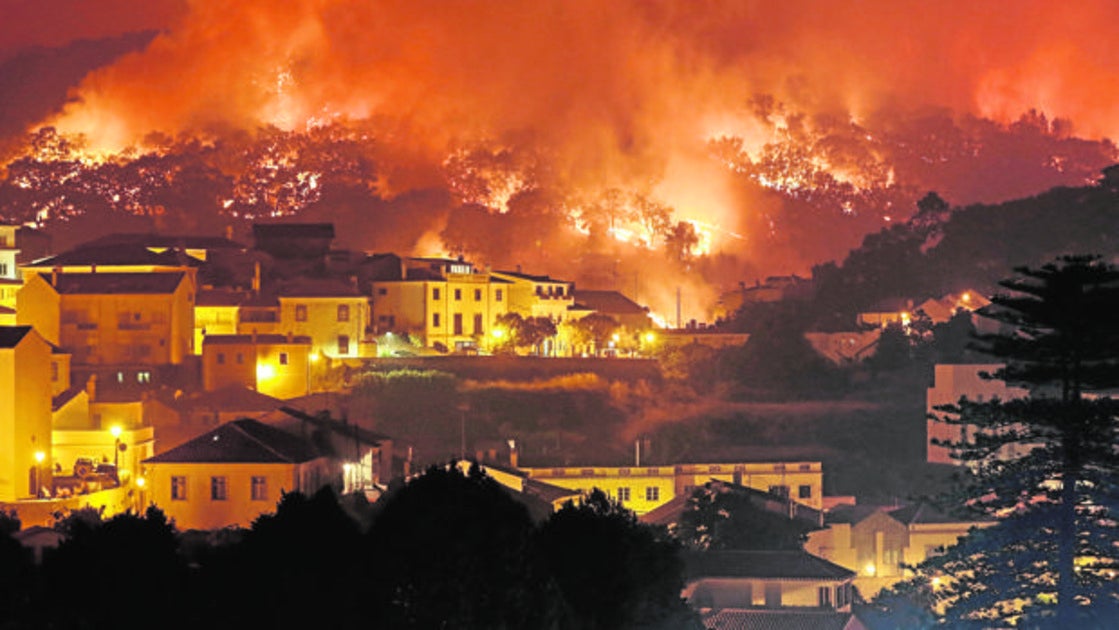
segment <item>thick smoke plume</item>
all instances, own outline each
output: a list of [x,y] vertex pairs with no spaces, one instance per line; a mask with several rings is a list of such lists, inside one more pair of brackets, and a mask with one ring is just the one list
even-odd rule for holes
[[[912,202],[934,187],[956,204],[1030,193],[1058,183],[1081,183],[1115,157],[1114,146],[1097,140],[1119,136],[1119,113],[1110,99],[1119,89],[1119,40],[1111,36],[1112,3],[1083,1],[1055,9],[1050,2],[1023,0],[1015,3],[931,2],[752,1],[442,0],[379,2],[368,0],[170,0],[145,3],[136,27],[162,29],[149,45],[85,76],[62,111],[42,121],[67,134],[85,134],[90,152],[112,155],[131,145],[142,152],[176,137],[209,141],[269,126],[300,133],[345,125],[377,147],[377,194],[386,208],[407,208],[417,199],[439,199],[416,213],[411,247],[477,254],[498,267],[523,262],[547,272],[641,294],[659,285],[658,309],[672,311],[674,287],[779,270],[805,271],[813,262],[843,254],[863,233],[912,213]],[[113,0],[85,22],[36,39],[35,29],[0,31],[9,41],[59,45],[62,32],[77,37],[120,34],[112,17],[137,3]],[[501,256],[471,241],[470,226],[508,214],[525,230]],[[652,249],[678,249],[670,275],[651,280]],[[852,228],[837,230],[811,212],[822,196]],[[569,218],[555,243],[524,226],[555,227],[557,213]],[[996,177],[971,170],[998,163],[1011,165]],[[693,289],[681,299],[708,301],[710,289]],[[670,210],[667,225],[648,209],[651,203]],[[25,16],[36,17],[30,1],[18,3]]]

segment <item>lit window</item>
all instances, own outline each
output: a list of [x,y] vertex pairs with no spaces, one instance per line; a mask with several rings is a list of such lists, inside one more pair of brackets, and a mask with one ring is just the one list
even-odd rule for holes
[[227,494],[226,477],[222,476],[211,477],[211,500],[216,501],[222,501],[227,500]]
[[137,374],[137,383],[151,383],[151,371],[139,371]]
[[337,321],[342,322],[349,322],[350,310],[348,305],[343,304],[337,306]]
[[626,502],[630,500],[631,496],[631,492],[629,487],[619,487],[618,490],[618,502]]
[[177,501],[183,501],[187,500],[187,478],[184,476],[171,476],[171,499]]
[[284,352],[279,354],[279,365],[288,365],[289,361],[288,353]]
[[265,501],[268,499],[267,492],[267,479],[263,476],[253,476],[251,480],[251,500],[256,501]]
[[303,322],[307,320],[307,306],[302,304],[297,304],[295,307],[295,320],[299,322]]
[[659,501],[659,487],[646,487],[645,497],[646,501]]
[[338,335],[338,354],[343,355],[349,354],[349,337],[345,335]]

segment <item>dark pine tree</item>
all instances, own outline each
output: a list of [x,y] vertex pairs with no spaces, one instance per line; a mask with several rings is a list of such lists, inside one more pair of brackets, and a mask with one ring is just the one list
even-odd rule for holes
[[1038,269],[1018,268],[1019,276],[999,283],[1012,293],[998,296],[980,313],[1003,324],[1003,333],[978,336],[974,348],[1006,365],[990,376],[1031,391],[1029,399],[961,403],[941,409],[947,421],[961,425],[969,438],[952,446],[956,457],[969,465],[974,474],[964,496],[966,507],[1000,518],[999,525],[971,538],[925,568],[930,572],[945,572],[950,578],[938,597],[949,606],[949,620],[960,626],[1011,623],[1044,627],[1071,627],[1119,612],[1119,590],[1114,579],[1119,567],[1115,466],[1118,406],[1111,398],[1084,395],[1119,386],[1119,270],[1093,256],[1063,257]]

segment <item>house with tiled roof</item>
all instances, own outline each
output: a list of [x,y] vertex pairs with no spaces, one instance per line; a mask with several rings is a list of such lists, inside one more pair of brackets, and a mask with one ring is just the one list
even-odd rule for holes
[[72,353],[74,364],[93,365],[176,365],[192,354],[194,285],[186,272],[146,273],[96,272],[31,274],[18,295],[17,320],[22,324],[33,325],[49,341]]
[[855,573],[836,564],[802,551],[704,551],[685,554],[686,585],[682,595],[699,614],[706,628],[826,628],[851,629],[863,627],[856,621],[852,624],[851,605],[854,599],[853,581]]
[[308,279],[287,283],[278,289],[280,333],[309,337],[312,341],[312,356],[344,359],[361,357],[373,354],[375,347],[365,343],[365,333],[370,324],[369,299],[358,291],[357,282],[329,279]]
[[399,268],[389,259],[381,260],[375,268],[380,275],[371,277],[371,327],[375,335],[404,334],[420,339],[423,345],[445,351],[467,351],[487,345],[486,335],[490,334],[497,317],[508,311],[510,283],[461,259],[427,258],[401,258]]
[[946,514],[927,503],[919,502],[906,506],[840,506],[829,511],[825,518],[826,528],[810,533],[804,548],[809,552],[836,563],[857,573],[855,583],[864,597],[870,597],[911,575],[905,567],[916,565],[956,543],[973,528],[990,526],[994,521],[980,521],[956,518]]
[[215,529],[233,526],[248,527],[262,514],[274,512],[277,503],[285,492],[312,494],[323,487],[340,481],[336,463],[318,449],[311,441],[251,419],[241,419],[221,426],[161,454],[144,460],[147,500],[161,508],[175,523],[179,529]]

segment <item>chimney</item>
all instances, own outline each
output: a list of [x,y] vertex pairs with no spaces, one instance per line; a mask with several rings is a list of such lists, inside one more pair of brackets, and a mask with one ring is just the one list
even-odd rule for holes
[[96,400],[97,378],[97,374],[92,374],[87,381],[86,388],[87,394],[90,401],[92,402]]
[[52,286],[57,287],[59,277],[62,272],[62,268],[57,266],[52,269],[51,276],[51,282]]
[[508,443],[510,447],[510,451],[509,460],[510,466],[514,468],[518,468],[519,464],[519,452],[517,448],[516,444],[514,440],[509,440]]

